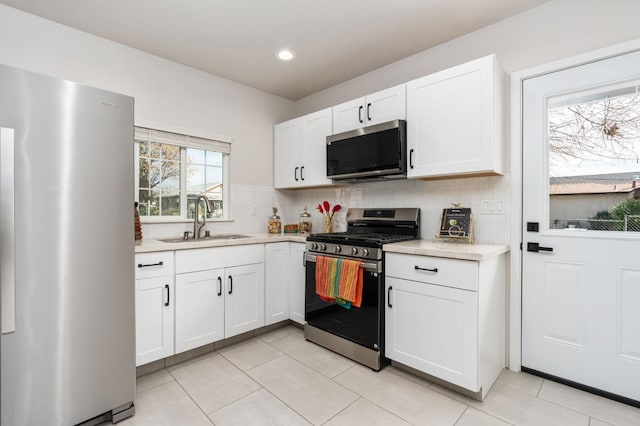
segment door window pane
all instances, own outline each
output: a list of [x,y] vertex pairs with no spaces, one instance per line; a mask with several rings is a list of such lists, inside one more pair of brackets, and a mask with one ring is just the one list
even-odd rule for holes
[[640,97],[636,83],[599,89],[576,94],[559,96],[548,100],[547,118],[549,189],[549,228],[600,231],[617,231],[640,232]]

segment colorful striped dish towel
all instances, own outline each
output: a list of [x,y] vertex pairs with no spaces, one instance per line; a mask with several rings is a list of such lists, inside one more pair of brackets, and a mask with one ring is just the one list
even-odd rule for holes
[[340,272],[338,283],[339,292],[337,296],[341,299],[351,302],[353,306],[360,307],[362,299],[363,273],[360,262],[358,261],[346,259],[341,259]]
[[316,292],[324,301],[335,302],[346,308],[350,308],[351,306],[360,307],[362,299],[363,273],[360,262],[351,260],[334,258],[323,256],[316,256],[315,282],[316,286]]

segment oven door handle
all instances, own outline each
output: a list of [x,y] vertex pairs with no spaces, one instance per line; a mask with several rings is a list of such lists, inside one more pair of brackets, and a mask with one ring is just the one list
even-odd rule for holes
[[[364,270],[377,273],[381,273],[381,267],[380,262],[365,262],[361,261],[361,266]],[[311,253],[305,252],[304,259],[304,263],[306,266],[306,262],[316,262],[316,255]],[[326,256],[324,257],[339,258],[338,256]],[[344,259],[349,259],[345,257],[341,257]],[[353,259],[356,260],[358,259]]]

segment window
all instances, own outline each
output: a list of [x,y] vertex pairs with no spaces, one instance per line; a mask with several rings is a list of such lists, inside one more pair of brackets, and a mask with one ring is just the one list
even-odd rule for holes
[[637,81],[596,88],[581,92],[549,98],[547,113],[549,185],[549,229],[578,229],[594,231],[615,231],[640,232],[640,86]]
[[227,180],[230,143],[137,127],[135,130],[137,191],[140,216],[145,219],[193,219],[195,214],[195,201],[199,195],[204,194],[209,199],[212,209],[206,218],[223,219],[228,217],[227,211],[228,189]]

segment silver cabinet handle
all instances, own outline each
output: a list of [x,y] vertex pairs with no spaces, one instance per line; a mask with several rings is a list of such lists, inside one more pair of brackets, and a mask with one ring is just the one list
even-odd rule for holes
[[15,332],[15,222],[15,191],[14,187],[15,181],[14,158],[14,129],[6,128],[0,128],[0,216],[2,220],[0,224],[0,281],[2,305],[1,310],[1,334]]

